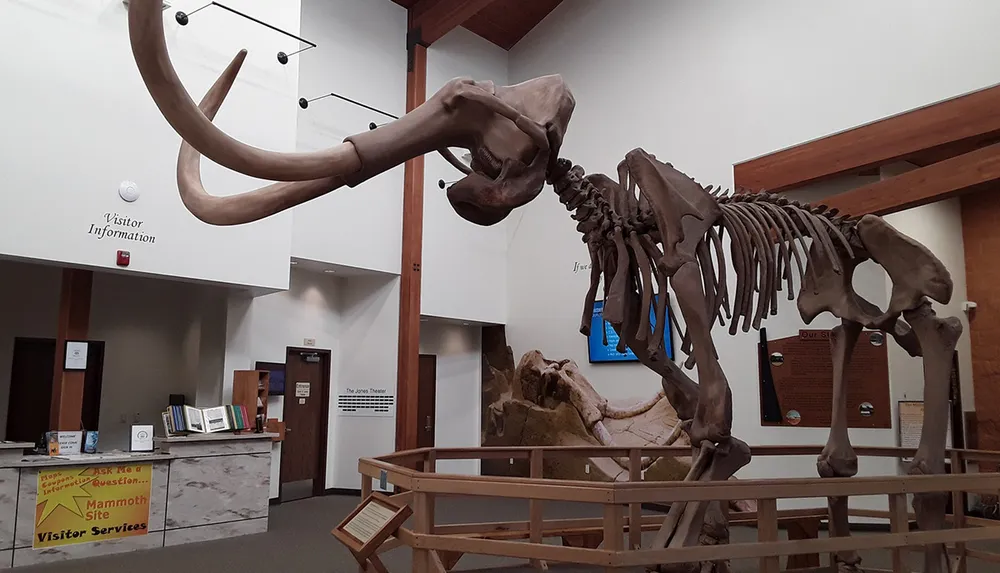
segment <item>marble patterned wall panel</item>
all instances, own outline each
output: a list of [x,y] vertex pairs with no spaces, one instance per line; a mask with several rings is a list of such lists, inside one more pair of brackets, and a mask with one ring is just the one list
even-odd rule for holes
[[188,443],[168,443],[165,451],[178,458],[187,457],[197,457],[215,455],[230,455],[263,453],[271,451],[273,442],[269,439],[246,439],[226,441],[219,440],[209,441],[195,441]]
[[268,521],[266,517],[256,519],[168,530],[164,534],[164,545],[169,546],[223,539],[246,535],[263,533],[267,531]]
[[270,470],[270,452],[257,454],[174,459],[170,465],[169,488],[167,500],[166,530],[266,517],[268,513]]
[[[14,526],[18,495],[18,484],[19,470],[15,468],[1,468],[0,473],[0,551],[12,549],[14,545]],[[0,567],[2,567],[2,560],[0,560]]]
[[14,568],[18,567],[71,560],[75,559],[157,548],[162,547],[164,532],[158,531],[139,536],[128,537],[124,538],[39,549],[29,547],[14,549]]

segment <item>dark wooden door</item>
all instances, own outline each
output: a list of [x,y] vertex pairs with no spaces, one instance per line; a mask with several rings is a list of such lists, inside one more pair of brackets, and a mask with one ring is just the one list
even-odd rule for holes
[[[318,480],[325,472],[321,471],[322,446],[327,437],[323,431],[324,398],[327,394],[325,387],[329,379],[324,370],[329,373],[329,354],[320,354],[316,352],[304,352],[290,349],[287,354],[285,378],[285,391],[283,415],[286,428],[286,433],[281,452],[280,480],[282,484],[307,480]],[[312,490],[317,488],[314,482]]]
[[434,435],[436,423],[435,399],[436,395],[436,356],[421,354],[419,358],[418,370],[417,443],[417,448],[431,447],[435,445]]
[[[6,435],[7,440],[17,441],[38,442],[44,433],[50,430],[49,423],[56,349],[56,340],[44,338],[15,338],[12,361]],[[104,342],[91,340],[88,344],[88,359],[81,416],[82,429],[98,430],[99,421],[104,351]]]

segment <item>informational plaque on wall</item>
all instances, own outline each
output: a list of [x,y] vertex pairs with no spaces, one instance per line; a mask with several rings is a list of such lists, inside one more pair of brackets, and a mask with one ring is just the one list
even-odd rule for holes
[[[829,330],[801,330],[798,336],[766,341],[759,343],[762,425],[830,428],[832,420],[833,370],[832,350]],[[886,339],[881,331],[862,331],[856,344],[846,373],[847,387],[847,414],[848,426],[854,428],[891,428],[892,421]]]

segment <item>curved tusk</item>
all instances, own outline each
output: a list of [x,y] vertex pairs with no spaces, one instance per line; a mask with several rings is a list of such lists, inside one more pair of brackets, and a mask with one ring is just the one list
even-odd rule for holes
[[624,409],[609,405],[605,407],[604,415],[609,418],[614,419],[623,419],[632,417],[643,414],[653,408],[659,401],[665,397],[665,393],[661,390],[655,396],[644,402],[640,403],[628,408]]
[[[249,192],[233,196],[220,197],[207,194],[202,182],[200,164],[201,154],[187,142],[182,140],[177,166],[177,180],[182,202],[195,217],[207,223],[215,225],[237,225],[261,219],[327,193],[345,184],[339,176],[307,181],[287,183],[277,183]],[[208,120],[213,120],[229,92],[245,58],[245,52],[240,52],[206,94],[199,107]]]
[[438,149],[438,153],[450,164],[467,176],[472,173],[471,168],[456,158],[452,152],[448,148]]
[[[351,143],[344,143],[324,151],[308,153],[282,153],[263,150],[240,142],[220,130],[201,112],[185,89],[172,64],[167,50],[163,27],[162,0],[143,0],[130,3],[128,9],[129,35],[134,58],[147,89],[166,120],[183,139],[210,159],[225,167],[256,178],[278,181],[305,181],[345,175],[358,171],[362,164]],[[237,58],[246,54],[244,49]]]

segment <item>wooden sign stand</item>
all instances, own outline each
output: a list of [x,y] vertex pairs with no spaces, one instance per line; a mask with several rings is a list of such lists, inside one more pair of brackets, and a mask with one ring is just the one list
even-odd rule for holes
[[387,573],[386,568],[376,554],[377,549],[411,516],[412,510],[408,505],[396,503],[388,497],[378,492],[373,492],[360,503],[331,533],[348,548],[361,567],[366,571],[374,571],[378,573]]

